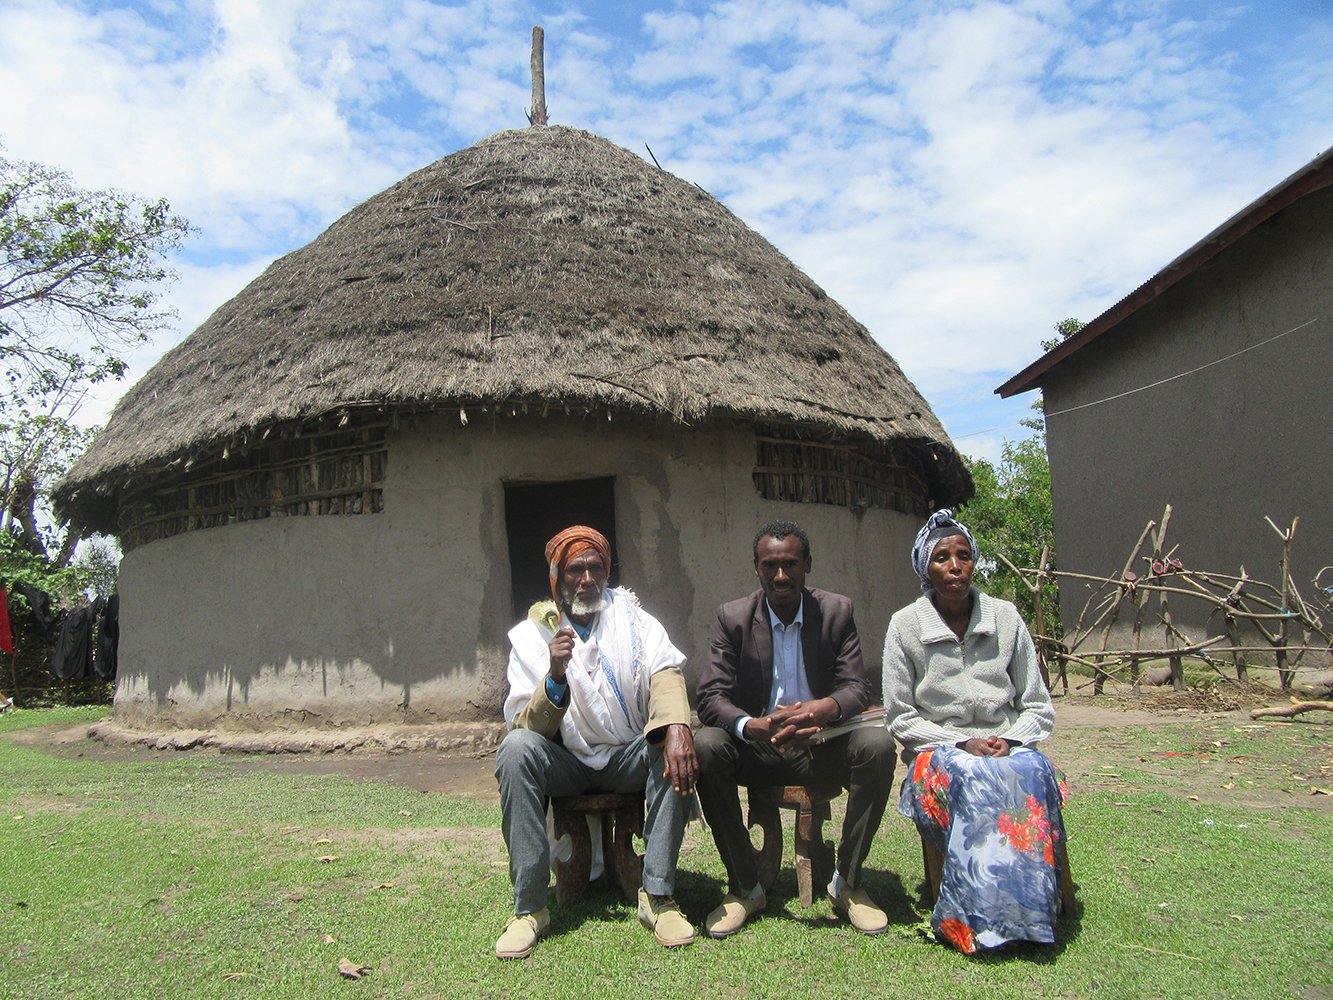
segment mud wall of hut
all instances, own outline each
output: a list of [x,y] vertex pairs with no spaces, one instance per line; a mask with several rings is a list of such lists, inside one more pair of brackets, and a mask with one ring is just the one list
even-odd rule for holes
[[764,500],[755,486],[758,440],[744,424],[683,430],[597,419],[518,417],[460,421],[433,415],[388,431],[382,510],[372,515],[269,518],[192,531],[142,545],[127,554],[121,567],[121,671],[115,706],[118,720],[131,725],[169,724],[205,728],[373,724],[497,718],[505,689],[506,633],[513,623],[504,484],[614,476],[617,537],[622,584],[631,587],[686,654],[691,685],[703,667],[717,605],[756,589],[751,550],[753,531],[768,519],[787,517],[804,525],[813,540],[811,585],[853,596],[868,668],[876,679],[888,617],[920,593],[906,556],[921,518],[892,510]]

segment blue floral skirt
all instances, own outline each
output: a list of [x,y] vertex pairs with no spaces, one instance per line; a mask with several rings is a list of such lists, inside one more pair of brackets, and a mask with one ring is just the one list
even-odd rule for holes
[[922,836],[944,856],[942,883],[931,923],[938,934],[966,954],[1019,939],[1052,944],[1061,900],[1059,854],[1065,848],[1061,807],[1067,796],[1063,774],[1040,752],[1021,746],[1004,757],[978,757],[950,745],[920,752],[901,788],[900,812],[915,822]]

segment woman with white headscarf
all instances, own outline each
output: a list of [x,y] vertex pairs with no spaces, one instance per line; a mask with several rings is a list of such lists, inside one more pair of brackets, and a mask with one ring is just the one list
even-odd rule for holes
[[912,553],[913,567],[922,579],[923,596],[894,615],[885,638],[883,688],[892,733],[905,747],[903,759],[911,765],[901,793],[900,812],[916,822],[932,869],[942,857],[938,896],[931,922],[938,934],[965,953],[1021,939],[1051,944],[1061,903],[1065,844],[1061,808],[1065,795],[1062,776],[1034,746],[1051,735],[1054,707],[1039,672],[1034,644],[1015,606],[970,586],[979,553],[971,533],[945,509],[933,514],[916,538]]

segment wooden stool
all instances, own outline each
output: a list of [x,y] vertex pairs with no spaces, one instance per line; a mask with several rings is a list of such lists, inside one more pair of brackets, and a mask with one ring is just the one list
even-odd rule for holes
[[592,847],[587,815],[595,813],[602,817],[602,852],[605,871],[613,873],[626,900],[636,904],[642,879],[642,858],[634,849],[632,837],[644,835],[644,794],[606,793],[563,797],[552,800],[555,837],[571,837],[573,850],[569,861],[555,861],[557,903],[562,906],[583,898],[589,885],[592,860]]
[[[937,902],[942,882],[944,856],[922,835],[921,840],[923,861],[927,885],[932,905]],[[1058,858],[1061,893],[1061,913],[1071,913],[1075,902],[1075,885],[1073,881],[1066,845],[1057,845],[1055,849]]]
[[783,836],[779,808],[795,809],[795,856],[800,899],[804,907],[812,906],[816,897],[816,886],[825,887],[832,877],[835,866],[835,852],[832,842],[823,840],[822,824],[831,818],[830,801],[841,792],[830,795],[816,788],[804,786],[764,786],[747,788],[749,806],[748,827],[760,826],[763,832],[763,845],[755,852],[761,887],[767,892],[771,890],[782,864]]

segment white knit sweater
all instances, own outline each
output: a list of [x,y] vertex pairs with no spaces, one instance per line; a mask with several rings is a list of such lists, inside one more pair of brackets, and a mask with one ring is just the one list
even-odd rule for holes
[[946,624],[926,594],[893,615],[886,637],[883,661],[883,692],[892,734],[904,745],[904,760],[910,761],[921,749],[994,735],[1027,745],[1048,738],[1054,725],[1054,706],[1039,673],[1033,641],[1015,606],[990,596],[973,587],[973,611],[962,641]]

